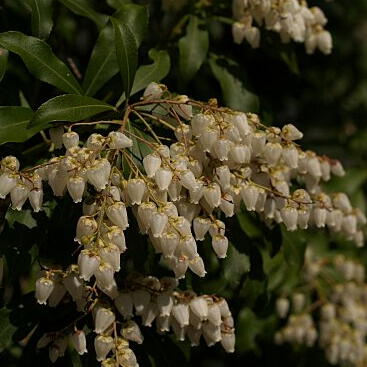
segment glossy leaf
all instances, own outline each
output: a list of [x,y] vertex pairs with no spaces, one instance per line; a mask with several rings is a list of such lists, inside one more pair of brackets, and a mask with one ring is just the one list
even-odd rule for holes
[[2,48],[0,48],[0,83],[3,78],[5,74],[7,67],[8,56],[8,52],[6,49]]
[[28,125],[33,116],[33,112],[30,108],[17,106],[0,106],[0,144],[8,142],[23,142],[25,141],[41,130],[39,127],[28,129]]
[[139,47],[146,33],[148,24],[148,20],[149,16],[147,7],[145,6],[134,4],[124,4],[123,6],[119,7],[117,12],[113,16],[114,18],[119,19],[121,23],[125,24],[130,30],[136,40],[137,45]]
[[282,228],[283,245],[283,251],[285,260],[289,266],[298,270],[299,271],[302,267],[304,263],[304,258],[306,247],[306,241],[305,237],[302,233],[302,231],[289,232],[283,229]]
[[110,18],[113,24],[115,35],[115,46],[117,59],[123,83],[123,89],[128,99],[130,95],[130,92],[132,88],[137,67],[138,59],[138,48],[135,37],[129,27],[120,20],[115,18]]
[[[150,58],[154,61],[152,64],[140,66],[137,70],[133,86],[131,91],[131,95],[133,95],[144,89],[149,83],[154,82],[158,82],[164,78],[168,73],[170,69],[171,65],[169,54],[163,50],[150,49],[149,54]],[[125,99],[125,94],[123,93],[118,102],[115,106],[120,106]]]
[[212,71],[215,77],[218,81],[221,87],[222,92],[223,96],[224,102],[227,106],[232,108],[238,110],[246,112],[257,112],[259,107],[259,101],[257,96],[245,88],[240,79],[238,79],[225,68],[225,67],[218,65],[216,57],[209,60],[209,63]]
[[107,0],[107,4],[111,7],[117,10],[118,9],[122,6],[131,3],[131,0]]
[[208,31],[199,29],[199,18],[195,16],[192,16],[187,27],[187,32],[185,36],[180,39],[178,43],[179,49],[179,65],[180,73],[183,79],[187,81],[191,80],[198,71],[203,63],[206,57],[208,50],[209,44],[209,40]]
[[90,58],[83,82],[84,94],[92,96],[109,80],[116,74],[117,74],[119,70],[117,62],[115,48],[112,46],[114,41],[114,33],[111,26],[106,26],[101,32],[98,38]]
[[36,37],[42,39],[46,39],[48,38],[53,26],[52,11],[53,13],[53,0],[28,0],[30,6],[32,10],[31,16],[32,34]]
[[37,78],[56,87],[62,91],[80,94],[81,88],[79,84],[68,67],[59,59],[55,55],[48,44],[38,38],[27,36],[19,32],[12,31],[8,32],[0,33],[0,45],[10,51],[15,53],[20,56],[30,72]]
[[74,13],[78,15],[86,17],[90,19],[94,22],[95,22],[98,27],[98,28],[102,28],[106,23],[108,20],[108,16],[107,16],[103,14],[99,13],[92,8],[90,4],[90,1],[86,0],[59,0],[60,2]]
[[85,119],[102,112],[115,110],[115,108],[103,102],[93,98],[84,96],[67,94],[68,95],[62,95],[49,100],[39,107],[31,121],[30,126],[44,126],[51,122],[59,121],[76,122]]

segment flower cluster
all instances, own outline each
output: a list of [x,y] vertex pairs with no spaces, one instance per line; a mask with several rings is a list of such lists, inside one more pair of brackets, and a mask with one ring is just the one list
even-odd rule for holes
[[277,299],[276,304],[277,311],[280,318],[287,318],[287,323],[275,336],[275,343],[280,344],[287,342],[294,344],[305,344],[310,347],[317,343],[325,352],[327,360],[332,364],[346,364],[356,366],[364,365],[367,361],[366,339],[367,335],[367,285],[365,281],[365,273],[363,265],[342,255],[338,255],[332,258],[317,257],[308,250],[305,265],[305,276],[300,287],[309,291],[302,293],[295,293],[289,297],[282,297]]
[[321,9],[317,7],[308,7],[307,2],[303,0],[233,0],[233,15],[236,21],[233,25],[232,30],[234,42],[239,44],[246,40],[251,46],[255,48],[259,47],[260,41],[260,29],[254,25],[254,20],[258,26],[263,26],[268,30],[279,33],[282,42],[287,43],[291,41],[300,42],[304,43],[307,54],[312,54],[317,49],[326,54],[330,54],[332,47],[332,39],[330,33],[323,28],[328,21]]
[[[55,149],[65,147],[65,154],[53,157],[46,163],[20,171],[18,159],[6,156],[1,162],[0,197],[10,194],[13,209],[21,210],[27,199],[36,212],[42,208],[43,183],[47,182],[55,196],[62,196],[67,192],[75,203],[83,202],[83,214],[77,222],[75,240],[79,244],[78,261],[66,270],[49,270],[36,283],[36,297],[39,303],[55,306],[69,294],[76,304],[78,311],[92,312],[97,321],[101,312],[110,323],[103,332],[109,328],[117,317],[111,306],[112,301],[125,319],[133,316],[126,309],[129,296],[136,309],[135,314],[141,316],[143,325],[149,326],[155,319],[160,331],[166,331],[171,327],[181,340],[186,335],[196,345],[202,333],[208,345],[221,341],[228,353],[234,350],[233,321],[224,300],[216,296],[196,297],[194,293],[174,291],[153,277],[139,280],[141,287],[127,290],[119,284],[120,255],[133,245],[126,243],[125,234],[134,216],[142,235],[147,235],[156,253],[161,254],[162,263],[172,270],[176,279],[184,278],[188,269],[202,278],[206,275],[205,265],[198,249],[198,242],[208,238],[217,257],[225,259],[229,243],[226,236],[225,217],[230,217],[243,208],[257,213],[269,226],[275,223],[284,223],[287,230],[328,227],[329,231],[341,233],[361,247],[364,241],[361,226],[367,222],[361,211],[352,207],[348,198],[344,193],[327,194],[322,191],[321,182],[330,180],[331,174],[339,176],[345,174],[340,162],[310,151],[303,151],[295,141],[302,138],[302,134],[294,125],[288,124],[281,128],[264,126],[257,115],[219,107],[214,99],[204,103],[192,100],[185,96],[172,96],[163,85],[151,83],[145,91],[142,100],[127,106],[123,121],[99,121],[95,123],[119,124],[119,130],[110,132],[106,137],[94,132],[81,144],[79,136],[73,129],[80,125],[93,123],[74,123],[65,133],[64,126],[49,130]],[[98,342],[108,344],[106,356],[111,349],[125,351],[127,342],[111,342],[111,335],[97,336]],[[171,132],[171,144],[167,146],[156,132],[163,127]],[[63,348],[54,342],[50,354],[52,360],[61,355]],[[161,313],[161,291],[172,310]],[[140,146],[146,154],[138,157],[135,153]],[[134,125],[141,124],[141,131],[130,127],[134,117]],[[108,299],[108,305],[100,308],[101,300]],[[132,352],[126,352],[131,359]]]
[[[155,320],[156,330],[160,334],[173,330],[178,340],[183,341],[187,337],[190,341],[192,346],[198,346],[202,335],[208,347],[220,342],[227,352],[233,352],[235,340],[233,319],[227,303],[223,298],[212,295],[197,296],[194,292],[176,290],[178,283],[176,279],[167,277],[160,279],[152,276],[144,277],[135,274],[125,280],[126,287],[118,291],[108,299],[99,298],[97,302],[90,308],[94,321],[94,330],[96,334],[94,344],[97,360],[102,362],[102,366],[114,366],[118,365],[131,367],[138,366],[134,353],[129,347],[129,342],[143,343],[144,338],[139,326],[134,320],[134,316],[140,316],[142,325],[149,328]],[[82,302],[86,305],[90,297],[91,290],[81,278],[74,278],[73,287],[68,280],[70,276],[76,276],[67,272],[62,274],[62,281],[59,274],[51,271],[37,281],[36,290],[36,297],[40,303],[48,302],[50,306],[56,306],[67,290],[76,302]],[[61,331],[44,334],[37,344],[38,348],[49,347],[49,355],[52,362],[64,354],[68,339],[77,352],[82,355],[87,352],[86,334],[84,330],[69,327]],[[76,281],[81,290],[78,295],[76,291]],[[118,315],[122,316],[122,321],[118,322]],[[63,293],[60,288],[64,289]]]

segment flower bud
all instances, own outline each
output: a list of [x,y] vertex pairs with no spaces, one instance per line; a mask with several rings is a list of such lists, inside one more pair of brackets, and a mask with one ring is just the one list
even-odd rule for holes
[[228,238],[220,234],[219,234],[212,236],[212,246],[218,258],[225,258],[227,254],[228,246]]
[[190,310],[202,321],[207,320],[208,316],[208,305],[206,299],[203,297],[194,297],[190,302],[189,307],[190,305]]
[[70,131],[68,132],[67,132],[62,135],[62,141],[64,145],[67,150],[74,147],[78,146],[79,142],[79,136],[76,132]]
[[97,361],[101,362],[105,360],[108,354],[112,349],[114,345],[114,342],[112,337],[108,336],[98,335],[95,339],[94,344],[96,353]]
[[236,22],[232,24],[232,34],[234,42],[234,43],[239,44],[241,44],[243,41],[245,37],[245,33],[247,26],[244,24],[240,22]]
[[155,174],[160,167],[161,165],[162,160],[161,159],[157,154],[154,153],[146,155],[143,159],[143,165],[148,177],[151,178],[155,176]]
[[129,148],[133,146],[133,141],[120,131],[113,131],[108,134],[109,142],[109,147],[112,149],[122,149]]
[[135,343],[142,344],[144,339],[144,338],[138,325],[135,321],[131,320],[130,320],[124,324],[121,330],[121,336],[126,339],[130,341],[137,342]]
[[74,176],[76,177],[69,177],[68,181],[67,182],[67,187],[68,191],[74,202],[74,203],[78,203],[82,201],[82,199],[85,187],[85,181],[83,178],[79,176]]
[[95,271],[94,274],[96,278],[97,282],[101,287],[107,289],[105,290],[113,289],[111,288],[115,285],[114,274],[114,268],[108,263],[101,263]]
[[234,353],[235,349],[235,335],[232,331],[231,333],[222,333],[221,336],[221,344],[226,352],[229,353]]
[[124,230],[128,227],[129,227],[128,218],[125,204],[122,202],[115,202],[115,203],[107,208],[106,212],[107,216],[111,221],[114,224]]
[[57,307],[65,295],[67,291],[65,287],[62,283],[58,282],[54,282],[54,288],[48,299],[48,305],[51,307]]
[[74,301],[81,299],[83,295],[84,285],[81,279],[76,275],[72,273],[72,274],[68,275],[63,281],[63,283],[68,292],[72,297]]
[[103,247],[99,249],[99,254],[103,262],[110,264],[116,272],[120,270],[120,253],[119,249],[116,245],[110,244],[106,245],[108,246],[103,246]]
[[203,241],[205,237],[205,236],[208,231],[210,227],[211,222],[209,218],[197,217],[193,220],[193,227],[195,235],[196,240],[201,241]]
[[294,208],[290,206],[284,206],[280,211],[281,217],[288,231],[295,231],[297,228],[298,213],[297,209]]
[[83,237],[93,235],[97,230],[97,226],[98,228],[97,222],[92,218],[88,216],[83,216],[79,218],[77,225],[76,231],[76,235],[73,241],[77,241],[80,245]]
[[214,123],[214,119],[213,116],[204,114],[203,113],[199,113],[199,114],[194,115],[191,121],[191,125],[193,134],[196,136],[200,136],[202,132],[212,124]]
[[66,338],[57,338],[50,347],[49,350],[49,357],[51,362],[53,363],[60,357],[64,356],[67,345],[67,343]]
[[102,190],[107,186],[110,174],[111,169],[111,165],[107,159],[101,158],[103,159],[97,160],[96,160],[92,167],[88,169],[87,173],[87,177],[90,184],[92,184],[97,191],[101,191]]
[[246,184],[242,186],[241,193],[242,200],[243,200],[248,211],[255,211],[256,207],[256,203],[258,199],[259,195],[259,190],[258,188],[254,186],[249,184]]
[[52,292],[54,288],[54,282],[50,279],[43,277],[39,278],[36,282],[36,287],[35,296],[39,304],[46,304],[46,302]]
[[4,173],[0,175],[0,199],[4,199],[16,186],[17,184],[17,180],[15,176],[11,174],[5,173]]
[[109,230],[105,233],[104,233],[102,237],[104,241],[105,241],[114,245],[118,247],[118,248],[121,254],[122,253],[127,250],[126,249],[126,243],[124,233],[122,229],[117,226],[113,226],[109,228]]
[[95,329],[94,331],[98,334],[100,334],[107,330],[114,322],[115,320],[115,314],[109,309],[108,309],[101,307],[96,311],[95,318]]
[[131,202],[132,205],[137,204],[141,204],[144,195],[146,190],[146,186],[143,180],[141,179],[129,179],[127,183],[127,192],[130,198]]
[[[41,189],[35,189],[29,192],[29,200],[34,212],[39,212],[42,206],[43,200],[43,190]],[[0,185],[1,187],[1,183]]]
[[213,149],[216,155],[220,161],[224,161],[228,160],[228,155],[231,149],[232,143],[227,139],[223,138],[219,138],[219,139],[215,141],[213,145]]
[[196,255],[196,256],[189,260],[188,265],[191,271],[200,277],[204,277],[206,274],[206,272],[203,260],[199,255]]
[[86,338],[85,334],[83,330],[76,330],[70,337],[72,344],[79,355],[84,355],[82,354],[87,353],[86,342]]
[[160,293],[157,297],[156,304],[157,302],[158,311],[160,316],[167,317],[171,315],[171,313],[173,305],[173,298],[171,294],[166,292],[162,293]]
[[93,252],[85,249],[80,252],[78,258],[79,274],[80,278],[86,281],[89,281],[91,277],[97,269],[100,264],[100,257]]
[[205,322],[202,327],[203,335],[206,342],[208,346],[212,346],[213,345],[221,340],[221,330],[220,326],[214,325],[213,324],[209,322]]
[[172,314],[175,319],[180,327],[181,328],[182,328],[189,325],[189,307],[187,304],[179,303],[175,305],[174,305],[172,309]]
[[219,185],[215,183],[210,184],[204,188],[204,194],[203,192],[204,197],[209,205],[214,208],[219,206],[221,202],[221,190]]
[[11,190],[10,195],[11,196],[12,208],[19,211],[23,208],[22,207],[27,199],[29,194],[29,190],[27,186],[24,184],[20,182],[18,182],[16,186]]
[[162,234],[161,241],[161,252],[162,252],[164,256],[172,256],[175,251],[177,247],[179,242],[179,238],[177,234],[174,232],[167,232]]
[[166,88],[163,84],[159,84],[155,82],[152,82],[148,84],[148,85],[144,91],[144,92],[143,96],[145,100],[151,100],[160,99],[162,95]]
[[220,326],[222,322],[221,317],[221,313],[219,308],[217,304],[215,303],[210,303],[208,306],[208,321],[212,323],[213,325]]
[[172,180],[173,174],[171,170],[163,167],[160,167],[156,172],[154,178],[159,190],[163,191],[167,190]]
[[157,212],[153,214],[151,222],[151,230],[154,238],[162,237],[163,232],[168,222],[168,218],[166,214],[158,212]]

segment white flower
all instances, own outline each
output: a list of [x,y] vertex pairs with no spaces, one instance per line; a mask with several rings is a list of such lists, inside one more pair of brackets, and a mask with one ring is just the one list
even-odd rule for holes
[[108,134],[110,148],[115,149],[122,149],[129,148],[133,146],[133,141],[120,131],[113,131]]
[[95,329],[94,331],[98,334],[100,334],[107,330],[114,322],[115,320],[115,314],[109,309],[104,308],[100,307],[97,311],[95,315]]
[[54,282],[50,279],[44,277],[40,278],[36,281],[36,289],[35,296],[39,304],[46,304],[47,299],[48,299],[52,292],[54,288]]
[[86,341],[86,337],[84,331],[82,330],[77,330],[72,333],[70,338],[73,345],[78,354],[82,355],[86,353],[87,353]]

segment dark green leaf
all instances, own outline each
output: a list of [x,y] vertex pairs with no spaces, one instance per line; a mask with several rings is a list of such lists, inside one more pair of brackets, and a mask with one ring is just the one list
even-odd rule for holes
[[8,142],[21,142],[25,141],[41,130],[39,127],[36,127],[29,129],[27,127],[33,115],[33,112],[30,108],[17,106],[2,106],[0,109],[0,144]]
[[301,269],[304,263],[304,258],[306,247],[306,239],[301,230],[297,231],[289,232],[282,228],[283,245],[283,251],[285,260],[289,266],[298,270],[302,270]]
[[113,24],[115,35],[115,46],[117,59],[122,78],[125,95],[129,98],[131,89],[133,85],[135,75],[137,67],[138,57],[138,47],[134,36],[129,27],[120,20],[115,18],[110,18]]
[[10,51],[15,53],[20,56],[31,73],[37,78],[58,88],[63,91],[80,94],[81,88],[79,84],[67,66],[62,61],[58,59],[52,51],[49,45],[43,41],[35,37],[27,36],[22,33],[13,31],[0,33],[0,45]]
[[153,82],[157,82],[163,79],[168,73],[170,69],[170,58],[168,52],[163,50],[159,51],[155,49],[151,49],[149,52],[149,57],[153,60],[153,64],[140,66],[136,73],[134,84],[132,88],[131,95],[132,95],[144,89],[149,83]]
[[261,229],[257,224],[254,217],[247,211],[242,210],[244,211],[240,211],[237,215],[238,220],[242,230],[251,238],[257,238],[262,237],[262,233]]
[[223,96],[224,102],[228,107],[238,110],[246,112],[257,112],[259,107],[259,101],[257,96],[249,91],[243,86],[242,82],[229,72],[226,68],[221,66],[217,64],[216,59],[217,58],[213,58],[209,61],[212,72],[220,84]]
[[28,0],[29,5],[31,6],[32,12],[31,16],[32,32],[33,35],[41,39],[46,39],[48,38],[53,26],[52,14],[53,8],[53,0]]
[[107,104],[106,103],[90,97],[77,95],[62,95],[47,101],[39,107],[31,121],[30,126],[46,126],[50,122],[59,121],[76,122],[92,116],[102,112],[115,110],[114,107]]
[[207,30],[200,30],[199,25],[199,19],[195,16],[191,16],[187,29],[186,35],[180,39],[178,43],[179,49],[179,65],[180,73],[183,79],[187,81],[191,80],[200,68],[206,57],[208,51],[209,43],[209,38]]
[[130,30],[134,37],[138,46],[139,47],[146,33],[147,29],[149,16],[147,7],[135,4],[126,4],[119,7],[117,12],[113,16],[114,18],[119,19],[121,23],[125,24]]
[[5,74],[7,66],[8,55],[8,51],[7,50],[0,47],[0,83],[3,78]]
[[2,308],[1,310],[0,308],[0,352],[1,352],[7,347],[11,345],[12,341],[12,337],[16,330],[16,328],[10,321],[10,320],[9,316],[11,312],[10,310],[6,308]]
[[118,9],[122,6],[131,3],[131,0],[107,0],[107,4],[111,7],[117,10]]
[[[163,50],[159,51],[155,49],[150,49],[149,54],[150,58],[155,62],[149,65],[143,65],[138,68],[135,78],[133,86],[131,92],[131,96],[145,88],[149,83],[154,81],[157,82],[163,79],[168,73],[170,69],[170,58],[168,53]],[[123,93],[118,102],[115,106],[120,106],[125,99],[125,94]]]
[[112,46],[114,42],[114,34],[111,26],[106,26],[101,32],[93,50],[90,58],[83,82],[84,93],[87,95],[93,96],[102,86],[116,74],[117,74],[119,70],[117,62],[115,48]]
[[242,276],[250,271],[250,263],[249,258],[247,255],[240,253],[230,242],[229,246],[226,259],[223,261],[224,277],[231,285],[231,286],[237,287]]
[[98,27],[98,28],[102,28],[106,23],[108,20],[108,16],[107,16],[103,14],[99,13],[92,8],[90,4],[90,1],[86,0],[59,0],[60,2],[73,12],[78,15],[86,17],[90,19],[95,22]]

